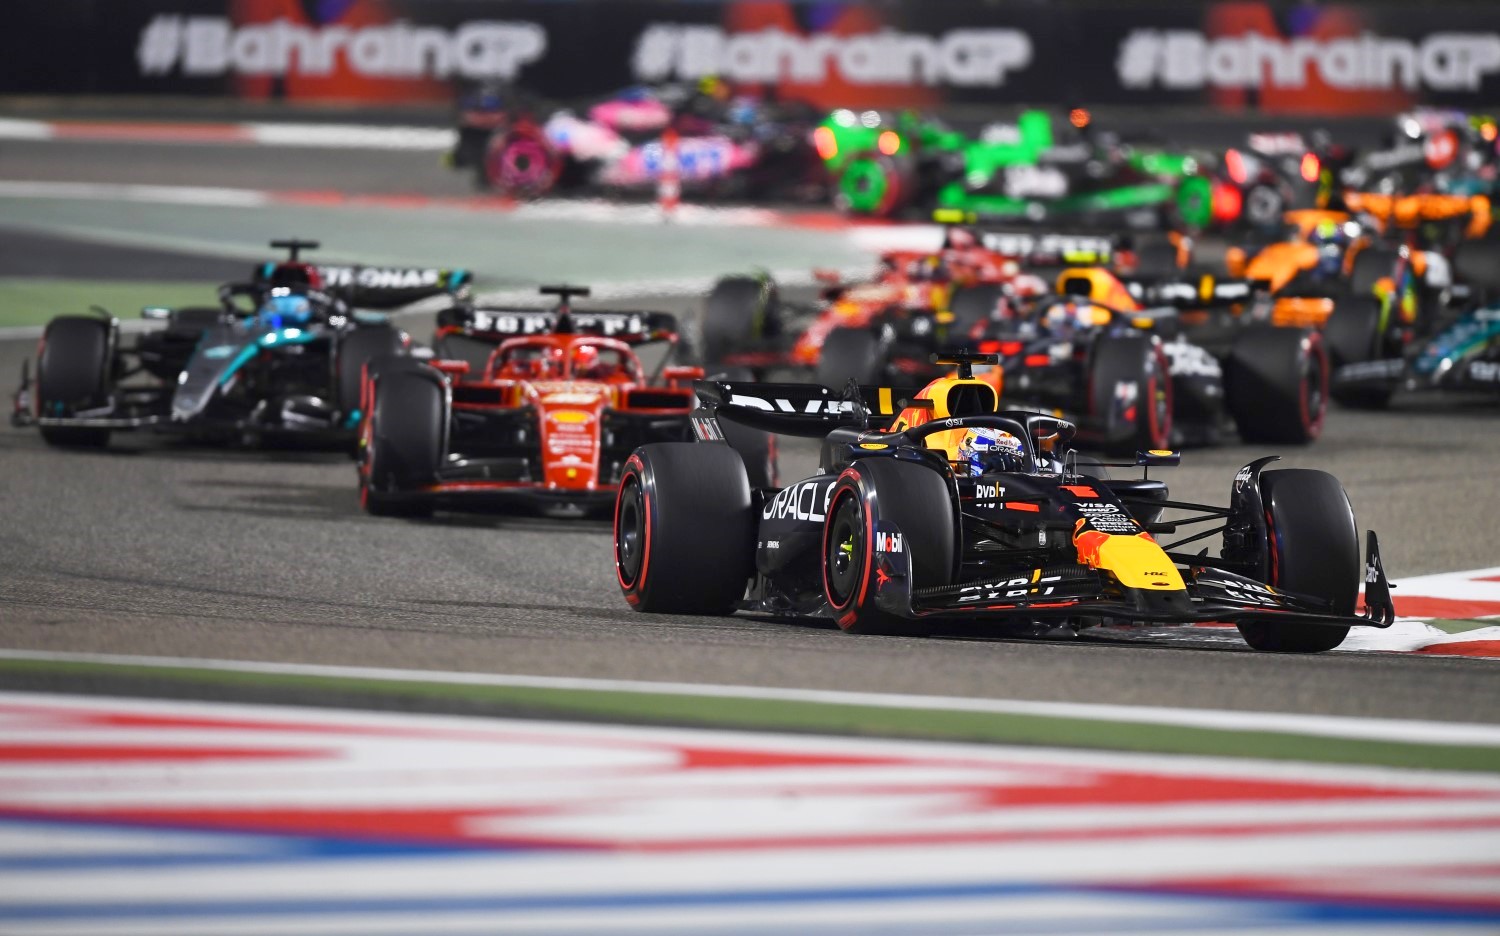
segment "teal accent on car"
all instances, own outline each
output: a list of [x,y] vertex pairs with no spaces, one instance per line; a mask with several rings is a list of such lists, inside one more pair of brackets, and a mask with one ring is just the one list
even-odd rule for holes
[[220,374],[218,382],[220,386],[225,385],[237,372],[262,349],[286,346],[306,344],[315,340],[321,335],[316,331],[292,328],[273,331],[261,336],[256,342],[245,345],[236,357]]

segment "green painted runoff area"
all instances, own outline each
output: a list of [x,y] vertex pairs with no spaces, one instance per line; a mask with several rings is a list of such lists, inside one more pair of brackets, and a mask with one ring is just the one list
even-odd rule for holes
[[91,678],[111,681],[110,692],[133,686],[146,693],[211,699],[232,692],[260,691],[268,701],[278,693],[295,694],[300,704],[325,693],[328,704],[344,707],[397,707],[420,712],[424,705],[450,709],[459,703],[466,713],[728,729],[787,731],[927,740],[1039,746],[1494,773],[1500,772],[1500,746],[1434,744],[1299,734],[1282,731],[1250,731],[1032,715],[932,709],[906,709],[850,704],[630,691],[529,687],[284,673],[265,673],[171,665],[84,661],[0,660],[0,676],[54,677],[73,685]]

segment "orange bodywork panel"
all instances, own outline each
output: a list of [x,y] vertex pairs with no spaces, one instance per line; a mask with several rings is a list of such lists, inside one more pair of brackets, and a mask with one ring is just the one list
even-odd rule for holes
[[1245,278],[1269,281],[1272,291],[1280,291],[1301,271],[1315,267],[1319,257],[1318,249],[1311,244],[1302,242],[1279,242],[1268,245],[1249,261],[1244,272]]
[[1388,226],[1410,228],[1427,221],[1439,221],[1465,217],[1471,219],[1465,234],[1472,238],[1482,237],[1488,230],[1492,222],[1492,206],[1488,197],[1481,195],[1467,196],[1432,193],[1396,196],[1380,193],[1346,192],[1343,198],[1351,210],[1370,214]]

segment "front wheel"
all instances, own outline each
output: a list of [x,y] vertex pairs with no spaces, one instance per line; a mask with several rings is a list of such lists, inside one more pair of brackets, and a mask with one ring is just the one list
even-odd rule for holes
[[614,513],[614,549],[618,583],[629,606],[645,612],[717,615],[733,612],[754,572],[757,523],[744,461],[728,444],[690,443],[654,443],[637,449],[625,463]]
[[1244,441],[1252,442],[1307,444],[1321,434],[1326,413],[1329,378],[1329,363],[1322,336],[1316,331],[1269,326],[1250,327],[1236,338],[1224,367],[1226,404]]
[[[86,316],[62,316],[52,320],[46,328],[37,363],[36,395],[38,412],[43,416],[72,414],[77,411],[104,405],[108,399],[111,380],[111,334],[109,322]],[[42,426],[39,431],[47,444],[60,447],[104,447],[111,433],[107,428]]]
[[[825,523],[822,554],[825,597],[839,627],[849,633],[920,637],[928,632],[925,622],[889,614],[876,607],[877,594],[883,582],[877,552],[910,558],[912,589],[949,585],[953,579],[956,534],[953,502],[946,482],[932,467],[886,458],[860,459],[846,470],[832,491]],[[890,521],[900,532],[879,530]]]
[[434,483],[443,454],[445,429],[448,416],[441,378],[426,368],[411,366],[390,369],[376,380],[365,435],[364,460],[360,476],[361,505],[373,516],[426,517],[433,513],[433,500],[425,489]]
[[[1269,585],[1327,600],[1333,614],[1354,615],[1361,579],[1359,538],[1353,512],[1342,486],[1332,475],[1316,470],[1292,469],[1264,472],[1259,483],[1268,519]],[[1240,623],[1238,629],[1248,644],[1255,650],[1292,653],[1322,652],[1339,646],[1348,634],[1349,627],[1269,622]]]

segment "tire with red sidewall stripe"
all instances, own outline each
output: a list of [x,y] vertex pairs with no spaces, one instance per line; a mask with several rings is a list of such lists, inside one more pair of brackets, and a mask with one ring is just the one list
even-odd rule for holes
[[839,627],[849,633],[918,636],[928,633],[929,623],[888,614],[876,608],[876,596],[880,584],[874,545],[876,523],[893,522],[901,533],[900,551],[911,559],[913,589],[940,586],[953,582],[958,532],[955,507],[946,478],[931,468],[913,463],[883,457],[860,459],[845,470],[833,488],[826,516],[822,548],[822,573],[825,597]]
[[1306,444],[1321,435],[1327,407],[1330,366],[1323,336],[1315,330],[1254,325],[1235,338],[1225,365],[1225,403],[1243,439],[1248,442]]
[[1088,400],[1091,417],[1102,437],[1102,448],[1111,453],[1130,455],[1141,449],[1165,449],[1171,447],[1174,406],[1172,381],[1166,356],[1157,343],[1145,336],[1101,338],[1094,346],[1089,366]]
[[638,611],[692,614],[726,614],[735,610],[754,571],[757,521],[744,461],[731,446],[716,443],[658,443],[639,447],[625,463],[614,513],[614,544],[617,579],[628,604]]
[[369,375],[365,392],[370,408],[362,427],[363,445],[360,478],[361,503],[365,510],[375,516],[430,516],[434,507],[433,499],[424,489],[434,482],[444,454],[448,407],[442,377],[434,370],[408,359],[384,358],[370,364],[379,371]]
[[[1304,469],[1265,471],[1260,477],[1260,489],[1266,513],[1270,573],[1267,585],[1331,601],[1333,613],[1351,615],[1355,613],[1362,571],[1358,530],[1349,500],[1339,481],[1327,472]],[[1297,653],[1320,652],[1338,647],[1350,628],[1275,622],[1240,623],[1241,634],[1252,648],[1265,651]]]

